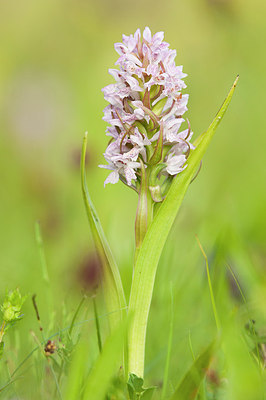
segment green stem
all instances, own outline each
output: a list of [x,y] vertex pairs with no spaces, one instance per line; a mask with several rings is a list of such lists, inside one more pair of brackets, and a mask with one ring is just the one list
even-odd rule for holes
[[87,297],[88,296],[84,295],[83,296],[75,312],[70,325],[69,332],[69,336],[71,337],[74,326],[76,320],[80,310],[84,302]]
[[95,321],[97,336],[99,351],[101,354],[102,350],[102,342],[101,338],[100,327],[98,315],[96,303],[96,300],[94,296],[93,298],[93,305]]
[[196,234],[196,239],[198,243],[200,249],[205,260],[207,276],[210,294],[213,311],[217,329],[218,333],[221,331],[221,325],[218,314],[212,286],[212,282],[211,281],[209,268],[208,259],[206,254],[201,244],[197,235]]
[[4,334],[4,331],[6,323],[4,320],[1,327],[0,336],[0,344],[2,342]]
[[149,188],[150,172],[150,167],[145,168],[144,164],[141,161],[141,182],[139,196],[135,225],[135,242],[136,246],[134,260],[134,264],[136,262],[140,248],[148,228],[152,221],[153,217],[153,200]]
[[[146,329],[148,318],[148,314],[144,312],[143,315],[139,308],[138,312],[133,311],[132,323],[130,325],[128,335],[128,372],[133,373],[140,377],[143,377],[144,366],[145,344]],[[136,264],[142,243],[148,229],[153,219],[153,207],[154,203],[149,189],[150,167],[144,168],[142,163],[142,175],[138,206],[137,212],[135,229],[136,243],[134,262]],[[148,303],[152,294],[153,288],[146,290],[145,278],[143,282],[143,290],[137,294],[143,299],[147,298]],[[131,302],[135,292],[133,288],[135,279],[133,275],[133,281],[131,290],[130,301]]]
[[36,241],[38,246],[40,261],[42,272],[43,280],[46,286],[47,299],[49,312],[52,314],[52,313],[54,309],[53,302],[53,298],[51,284],[50,278],[49,276],[47,262],[44,247],[43,239],[41,230],[40,223],[38,220],[35,224],[35,233]]

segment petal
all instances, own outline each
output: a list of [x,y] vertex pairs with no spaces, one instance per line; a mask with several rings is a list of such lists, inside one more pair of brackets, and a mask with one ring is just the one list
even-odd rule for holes
[[119,175],[117,171],[112,171],[114,172],[111,172],[107,178],[104,183],[104,186],[109,183],[114,184],[118,182],[119,180]]
[[143,37],[146,41],[150,43],[152,41],[152,37],[150,28],[149,27],[145,27],[144,31],[143,32]]
[[131,186],[131,181],[136,179],[136,177],[134,169],[128,166],[125,166],[124,171],[126,180],[128,185]]
[[152,39],[153,44],[157,45],[161,43],[163,41],[164,37],[164,32],[162,31],[155,33]]
[[141,32],[139,28],[138,28],[134,34],[134,38],[138,41],[139,40],[141,36]]
[[126,54],[127,50],[128,51],[126,46],[122,43],[115,43],[114,46],[115,49],[118,54],[121,55]]

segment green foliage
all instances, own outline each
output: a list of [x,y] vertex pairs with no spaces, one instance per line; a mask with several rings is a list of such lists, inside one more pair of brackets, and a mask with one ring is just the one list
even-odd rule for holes
[[191,400],[195,399],[199,390],[202,381],[205,376],[214,353],[215,343],[211,343],[199,356],[193,363],[191,367],[186,374],[176,389],[170,400]]
[[118,375],[114,377],[108,390],[106,395],[105,400],[128,400],[127,389],[125,382],[124,377],[121,376],[121,374],[118,374]]
[[21,312],[22,306],[25,301],[27,297],[28,296],[21,296],[19,289],[14,289],[16,290],[7,292],[4,300],[2,304],[0,309],[2,314],[2,318],[4,322],[9,323],[13,323],[21,319],[22,317]]
[[74,400],[79,398],[84,379],[84,376],[86,372],[86,360],[88,353],[88,347],[85,343],[81,343],[76,347],[69,370],[67,383],[65,391],[64,400]]
[[151,400],[156,387],[143,388],[144,380],[134,374],[130,374],[129,379],[127,384],[129,396],[130,400],[141,400],[139,399],[146,400]]
[[113,330],[122,319],[122,317],[125,312],[126,302],[119,270],[116,263],[102,228],[100,221],[90,197],[86,180],[85,165],[87,141],[87,133],[85,133],[82,150],[81,163],[81,180],[83,197],[86,210],[95,245],[103,267],[104,291],[106,302],[106,307],[110,314],[109,319],[111,330]]
[[101,353],[95,363],[87,379],[82,399],[84,400],[88,400],[92,399],[97,400],[103,400],[114,375],[116,370],[118,371],[119,365],[120,355],[123,350],[123,341],[125,333],[126,326],[126,322],[121,322],[116,328],[104,345]]
[[68,331],[67,331],[60,333],[60,339],[57,350],[57,353],[63,363],[66,365],[70,362],[72,358],[72,354],[79,341],[79,336],[75,342],[74,342]]
[[3,338],[7,330],[16,323],[24,317],[21,313],[22,306],[28,296],[21,296],[19,289],[15,289],[14,291],[7,291],[3,302],[0,308],[2,320],[2,324],[0,330],[0,359],[2,358],[4,350],[4,345]]
[[[231,101],[237,82],[237,77],[223,104],[207,131],[201,134],[195,143],[196,148],[190,155],[187,162],[187,168],[180,174],[173,181],[165,199],[162,203],[153,220],[145,236],[137,258],[130,296],[129,311],[133,316],[132,326],[129,331],[129,371],[143,377],[144,369],[145,337],[148,317],[157,267],[164,245],[187,190],[202,158],[210,143],[213,136]],[[141,297],[139,293],[143,294]]]

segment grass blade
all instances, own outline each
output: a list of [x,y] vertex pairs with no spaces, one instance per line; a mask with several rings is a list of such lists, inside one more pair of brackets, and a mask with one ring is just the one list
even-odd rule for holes
[[195,399],[200,387],[200,385],[205,376],[210,363],[214,352],[215,345],[213,341],[200,355],[193,363],[191,367],[186,374],[169,400],[191,400]]
[[197,148],[190,154],[186,169],[174,179],[167,195],[156,215],[145,236],[137,258],[130,296],[129,311],[133,316],[132,326],[129,331],[129,372],[141,377],[144,371],[144,357],[146,330],[153,289],[157,267],[163,248],[189,185],[209,145],[216,130],[230,103],[237,83],[237,78],[222,106],[207,131],[200,135],[196,142]]
[[[48,299],[48,310],[52,316],[54,312],[53,297],[50,278],[49,276],[48,269],[44,247],[43,239],[41,230],[40,223],[38,220],[35,224],[35,234],[36,240],[38,247],[41,267],[43,280],[46,286],[46,291]],[[53,322],[54,321],[51,321],[51,326]]]
[[83,400],[102,400],[105,398],[106,392],[111,381],[114,375],[114,372],[118,364],[119,360],[119,355],[123,347],[123,340],[125,333],[125,322],[121,322],[110,337],[106,341],[103,347],[102,351],[95,364],[88,378],[84,392]]
[[67,382],[64,399],[67,400],[75,400],[80,398],[80,394],[81,390],[83,377],[87,366],[88,348],[87,344],[82,343],[78,345],[77,349],[75,351],[74,356],[70,365],[70,370],[68,376]]
[[81,162],[81,175],[82,191],[86,210],[95,245],[99,255],[103,268],[104,293],[106,305],[109,315],[109,321],[111,330],[113,330],[122,319],[123,313],[125,313],[126,302],[120,274],[117,266],[104,233],[99,219],[89,194],[86,180],[85,163],[87,140],[87,133],[85,133],[82,149]]
[[97,337],[97,339],[99,351],[101,354],[102,348],[102,344],[101,335],[99,319],[98,312],[97,308],[96,299],[97,298],[93,297],[92,302],[93,302],[93,306],[95,322]]
[[221,328],[221,326],[217,310],[212,285],[209,268],[209,265],[207,256],[201,244],[197,235],[196,234],[196,239],[197,241],[202,254],[205,260],[206,270],[207,275],[208,283],[210,294],[213,311],[214,316],[218,333],[220,332]]

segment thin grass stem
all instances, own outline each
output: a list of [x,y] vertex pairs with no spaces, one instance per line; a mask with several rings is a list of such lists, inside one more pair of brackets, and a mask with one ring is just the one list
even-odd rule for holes
[[219,319],[215,301],[214,296],[211,279],[210,276],[209,268],[208,259],[204,250],[197,235],[196,234],[196,239],[198,243],[200,249],[205,260],[207,276],[210,294],[212,306],[216,324],[217,329],[218,333],[220,332],[221,328],[220,320]]
[[73,329],[75,325],[75,322],[82,306],[84,302],[87,297],[88,296],[84,295],[83,296],[74,314],[70,325],[69,332],[69,336],[73,335],[72,334]]
[[47,290],[47,294],[49,311],[52,316],[53,308],[53,297],[52,292],[51,283],[49,275],[46,257],[44,247],[43,239],[41,231],[40,223],[38,220],[35,224],[35,235],[38,248],[41,268],[43,280],[46,286]]
[[[39,346],[37,346],[33,349],[32,349],[30,353],[24,358],[13,372],[12,371],[11,377],[13,377],[36,351],[38,350]],[[53,334],[48,337],[47,340],[53,339],[53,338],[57,336],[61,333],[66,331],[69,330],[70,326],[70,325]],[[108,317],[111,313],[120,312],[125,309],[127,309],[127,307],[117,310],[115,310],[110,313],[106,313],[98,316],[99,320],[101,318]],[[74,326],[75,327],[94,321],[94,317],[91,318],[83,321],[82,321],[75,323]],[[46,342],[46,340],[45,340],[41,342],[41,344],[45,344]]]
[[95,297],[94,296],[92,300],[93,302],[93,306],[95,322],[96,328],[97,336],[99,351],[101,354],[102,350],[102,342],[101,337],[100,326],[99,321],[97,308],[96,301]]

